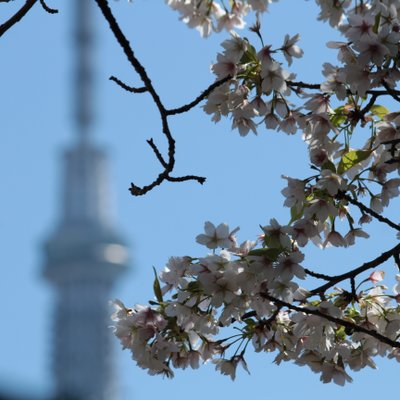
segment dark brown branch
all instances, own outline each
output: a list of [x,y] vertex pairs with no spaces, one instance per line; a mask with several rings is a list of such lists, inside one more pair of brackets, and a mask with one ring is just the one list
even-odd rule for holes
[[318,287],[310,292],[313,295],[323,293],[328,289],[338,283],[347,279],[350,279],[355,277],[361,273],[373,268],[377,267],[385,262],[390,258],[400,253],[400,244],[397,244],[396,246],[389,250],[383,253],[376,258],[370,261],[363,264],[359,267],[349,271],[343,274],[332,277],[330,281],[323,285]]
[[147,91],[151,96],[159,112],[162,124],[162,131],[168,142],[168,161],[165,161],[165,165],[164,169],[152,183],[143,187],[139,187],[132,183],[130,189],[131,194],[137,196],[143,195],[162,183],[163,181],[168,180],[176,182],[180,182],[188,180],[196,180],[201,183],[204,183],[204,178],[189,175],[181,178],[170,178],[169,174],[173,171],[175,163],[175,142],[170,130],[167,119],[168,115],[166,110],[145,69],[136,57],[132,48],[129,42],[121,30],[110,8],[107,0],[95,0],[108,24],[117,41],[123,50],[128,60],[137,73],[140,77]]
[[387,218],[382,216],[360,202],[345,194],[340,194],[336,197],[341,198],[342,198],[346,200],[350,203],[358,207],[361,211],[370,215],[379,221],[386,224],[392,228],[398,231],[400,231],[400,225],[396,224]]
[[173,177],[167,176],[166,180],[172,182],[182,182],[190,180],[195,180],[201,184],[204,184],[207,178],[203,177],[191,175],[187,175],[189,176],[177,177]]
[[[254,311],[251,311],[247,312],[240,317],[241,319],[242,320],[257,316],[257,313]],[[232,318],[231,321],[232,323],[236,321],[238,321],[234,318]]]
[[356,289],[355,281],[355,277],[351,277],[350,279],[351,287],[351,292],[353,299],[356,299],[357,298]]
[[109,79],[109,80],[113,81],[117,84],[122,88],[127,91],[133,93],[142,93],[147,92],[147,88],[145,87],[141,87],[137,88],[133,87],[127,85],[116,77],[115,76],[111,76]]
[[147,142],[150,146],[154,152],[157,158],[161,164],[164,168],[167,168],[167,164],[161,154],[158,148],[155,144],[152,138],[148,140],[147,141]]
[[50,8],[46,3],[45,0],[40,0],[41,5],[45,11],[51,14],[55,14],[59,12],[57,9]]
[[315,272],[310,270],[306,268],[304,268],[305,272],[309,275],[315,278],[324,280],[329,281],[330,281],[334,278],[331,276]]
[[378,340],[383,343],[395,348],[400,348],[400,342],[394,341],[387,337],[382,335],[374,330],[365,328],[352,322],[325,314],[315,309],[311,309],[294,305],[281,300],[269,295],[268,293],[261,293],[260,295],[265,298],[275,303],[277,306],[286,307],[291,310],[311,315],[315,315],[349,329],[353,331],[364,333]]
[[393,255],[393,257],[397,267],[399,270],[400,272],[400,254],[398,253],[397,253]]
[[294,87],[304,89],[311,89],[316,90],[320,89],[321,84],[311,84],[300,81],[298,82],[290,81],[286,81],[287,85],[293,88]]
[[173,109],[167,110],[167,115],[174,115],[186,112],[193,108],[203,100],[207,98],[212,92],[214,90],[218,87],[222,85],[232,79],[231,75],[226,77],[212,84],[197,97],[196,99],[189,103],[181,107]]
[[385,88],[390,96],[395,100],[398,102],[400,102],[400,96],[399,98],[400,92],[395,90],[391,88],[390,87],[384,80],[382,80],[382,84]]
[[370,111],[370,110],[373,106],[374,105],[376,100],[378,96],[377,94],[372,94],[370,99],[366,106],[362,109],[360,110],[360,114],[363,116],[365,116],[366,113]]
[[13,26],[21,20],[28,12],[37,1],[38,0],[27,0],[23,6],[8,20],[1,25],[0,26],[0,37]]
[[[379,96],[390,95],[391,93],[387,90],[369,90],[365,93],[367,94]],[[400,91],[394,90],[391,89],[391,92],[396,95],[400,95]]]
[[[398,101],[399,101],[400,101],[400,91],[392,89],[384,82],[382,83],[386,90],[369,90],[365,93],[371,95],[372,95],[377,97],[386,95],[390,95],[394,98]],[[308,89],[315,90],[319,90],[321,85],[321,84],[306,83],[301,81],[298,82],[294,81],[286,81],[287,85],[293,88]],[[347,90],[347,94],[355,94],[348,90]],[[397,98],[395,97],[398,97],[399,100],[397,100]]]

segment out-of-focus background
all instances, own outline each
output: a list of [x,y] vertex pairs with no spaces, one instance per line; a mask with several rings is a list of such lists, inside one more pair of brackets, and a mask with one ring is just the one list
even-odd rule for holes
[[[170,121],[177,142],[176,175],[196,174],[208,177],[204,186],[191,182],[176,184],[166,183],[143,197],[132,197],[128,191],[130,181],[143,186],[159,173],[159,165],[145,139],[152,137],[164,152],[166,146],[157,112],[146,94],[129,94],[107,79],[113,74],[132,86],[141,84],[92,0],[48,2],[59,9],[58,15],[48,15],[38,4],[0,40],[0,181],[1,189],[0,236],[2,263],[0,284],[1,310],[0,349],[0,399],[47,399],[54,395],[55,385],[55,357],[70,357],[65,350],[56,350],[57,344],[64,343],[71,321],[66,317],[71,310],[86,310],[95,296],[121,299],[128,305],[147,302],[152,296],[153,266],[160,270],[171,255],[204,255],[205,250],[193,240],[202,230],[205,221],[229,223],[232,228],[240,225],[239,240],[254,239],[259,232],[258,226],[275,217],[283,223],[289,219],[280,191],[284,185],[281,174],[302,178],[310,173],[305,159],[307,150],[299,135],[293,137],[260,128],[260,135],[243,138],[230,130],[230,120],[214,125],[199,107]],[[320,383],[318,377],[307,369],[288,364],[277,366],[272,363],[274,355],[255,354],[248,357],[251,376],[240,370],[235,383],[215,372],[213,365],[206,365],[195,371],[178,371],[173,381],[149,376],[132,362],[127,351],[122,352],[116,340],[111,339],[115,362],[113,368],[117,390],[109,399],[116,400],[189,397],[193,400],[224,397],[236,400],[246,397],[299,398],[321,397],[326,400],[381,396],[397,392],[397,363],[378,359],[379,370],[353,373],[354,383],[343,388]],[[162,1],[138,0],[110,2],[118,21],[167,106],[178,106],[191,100],[213,81],[209,68],[227,35],[223,33],[204,40],[196,31],[188,29]],[[94,191],[103,186],[102,157],[98,151],[84,152],[78,144],[84,135],[89,135],[90,146],[103,149],[109,162],[106,171],[110,178],[110,187],[100,191],[102,196],[112,196],[111,206],[98,206],[109,215],[111,230],[95,223],[82,240],[94,238],[103,244],[102,269],[112,264],[127,266],[124,274],[104,278],[99,285],[84,286],[79,295],[74,296],[66,289],[70,275],[62,268],[62,261],[72,255],[62,246],[65,254],[61,256],[54,249],[57,232],[67,236],[69,246],[76,238],[74,228],[65,234],[77,212],[90,219],[79,207],[79,199],[86,198],[84,193],[70,192],[78,181],[97,176]],[[327,41],[338,38],[328,25],[315,21],[318,11],[313,2],[284,1],[271,5],[269,13],[261,18],[264,41],[278,47],[286,33],[301,33],[305,57],[292,65],[300,80],[319,83],[321,64],[326,61],[335,62],[335,53],[324,46]],[[376,224],[372,238],[349,250],[309,250],[304,265],[328,273],[359,265],[393,245],[395,237]],[[78,21],[76,7],[80,1],[89,1],[92,32],[89,91],[91,122],[85,129],[77,120],[75,109],[79,102],[76,80],[77,56],[76,32]],[[21,6],[22,1],[0,4],[0,20],[5,20]],[[126,245],[129,262],[118,252],[106,251],[104,245]],[[70,176],[66,181],[64,153],[72,150]],[[84,343],[69,343],[71,354],[84,351]],[[98,340],[97,333],[81,326],[92,341]],[[43,245],[53,238],[53,253]],[[54,274],[53,264],[62,270]]]

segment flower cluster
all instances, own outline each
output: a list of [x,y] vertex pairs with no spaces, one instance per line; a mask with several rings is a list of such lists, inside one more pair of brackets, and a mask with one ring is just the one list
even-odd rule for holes
[[234,29],[242,29],[245,25],[244,17],[251,11],[265,12],[269,4],[276,0],[238,0],[230,1],[230,9],[227,8],[223,1],[209,0],[166,0],[166,3],[173,9],[179,12],[181,16],[181,20],[186,23],[189,27],[197,29],[203,37],[209,36],[213,31],[218,32],[222,30],[230,31]]
[[[250,130],[257,134],[257,126],[264,121],[266,127],[272,129],[279,129],[287,133],[295,133],[297,129],[297,121],[301,115],[297,110],[291,110],[290,103],[287,98],[292,92],[289,82],[293,80],[295,75],[284,69],[281,64],[273,56],[277,53],[281,53],[290,66],[294,57],[299,58],[303,55],[303,51],[296,44],[299,39],[299,35],[285,37],[282,46],[278,49],[274,49],[269,45],[265,46],[258,51],[246,39],[242,39],[237,33],[232,33],[231,38],[222,43],[224,51],[217,56],[217,62],[212,67],[213,73],[220,79],[229,76],[233,77],[230,81],[219,87],[209,96],[204,108],[205,113],[212,115],[213,121],[218,122],[222,116],[232,116],[232,128],[238,129],[241,136],[246,136]],[[268,100],[262,98],[268,95]]]
[[[296,206],[293,213],[300,223],[309,225],[308,220],[317,218],[323,225],[318,226],[319,232],[325,230],[329,236],[325,243],[341,246],[354,243],[354,236],[367,237],[366,233],[354,227],[354,222],[343,196],[347,191],[354,200],[365,195],[369,197],[369,207],[379,214],[399,192],[400,179],[389,174],[396,173],[400,167],[400,160],[396,146],[400,143],[400,113],[392,113],[385,107],[375,103],[379,96],[385,95],[400,99],[394,92],[395,85],[400,76],[398,68],[399,15],[393,2],[363,2],[361,6],[349,10],[349,2],[339,2],[340,15],[329,21],[347,37],[348,42],[329,42],[328,47],[339,49],[338,57],[343,66],[324,64],[323,71],[326,81],[319,85],[296,82],[294,74],[285,69],[276,57],[280,55],[290,67],[294,58],[302,58],[303,52],[297,44],[300,37],[286,35],[281,46],[263,45],[258,51],[247,39],[243,39],[236,33],[222,43],[223,52],[218,54],[216,63],[211,68],[218,80],[230,76],[230,80],[221,85],[209,95],[203,110],[217,123],[223,115],[232,118],[232,129],[237,129],[242,137],[251,131],[256,134],[261,126],[291,134],[300,130],[309,150],[309,158],[313,169],[319,173],[301,181],[293,179],[289,181],[293,186],[296,181],[296,195],[291,194],[292,189],[288,187],[284,191],[291,197],[284,205]],[[335,230],[335,217],[346,218],[350,229],[348,240],[344,240]],[[321,19],[328,15],[327,2],[319,2],[322,8]],[[360,145],[359,131],[368,129],[369,133]],[[260,24],[252,28],[261,38]],[[368,216],[363,212],[360,222],[369,222]],[[333,103],[343,101],[342,105],[333,108]],[[380,85],[385,90],[376,90]],[[327,219],[330,226],[327,232]]]
[[[236,239],[224,223],[216,227],[208,221],[205,226],[205,233],[198,236],[196,240],[215,252],[202,258],[172,257],[154,282],[155,300],[150,305],[128,308],[120,301],[114,301],[116,311],[113,317],[116,335],[124,348],[129,349],[138,365],[151,373],[173,377],[173,368],[198,368],[201,362],[214,362],[216,370],[235,379],[238,364],[248,371],[245,354],[250,345],[257,352],[276,353],[275,362],[290,361],[302,366],[306,365],[319,374],[322,382],[334,382],[340,385],[351,381],[348,370],[357,371],[367,366],[375,368],[373,358],[379,354],[400,360],[399,343],[396,348],[389,344],[400,336],[400,275],[397,275],[397,283],[391,291],[381,283],[384,276],[383,271],[374,271],[350,291],[337,287],[322,296],[319,290],[307,290],[299,285],[309,273],[301,264],[305,257],[299,249],[295,232],[272,220],[270,225],[263,227],[262,248],[255,248],[256,242],[247,241],[238,247]],[[382,343],[380,335],[387,339],[388,343]],[[214,250],[228,246],[217,254]]]
[[[300,130],[307,147],[313,175],[303,179],[283,176],[287,183],[282,191],[285,206],[290,208],[290,222],[283,226],[273,217],[264,227],[258,241],[237,242],[235,228],[232,232],[226,224],[215,225],[206,221],[204,232],[196,237],[197,242],[213,252],[203,257],[173,257],[154,281],[155,300],[148,305],[128,308],[120,301],[115,302],[114,329],[124,348],[129,349],[138,365],[151,373],[172,376],[174,368],[198,368],[201,362],[214,362],[217,371],[234,379],[239,365],[248,371],[245,355],[250,346],[257,352],[275,353],[275,362],[290,361],[320,374],[321,381],[343,385],[351,381],[349,370],[358,371],[368,366],[375,368],[374,357],[378,355],[400,360],[400,275],[396,275],[396,284],[391,290],[383,284],[384,273],[376,268],[392,257],[400,269],[400,244],[369,262],[342,275],[328,276],[303,267],[305,245],[313,243],[323,248],[330,246],[350,247],[357,238],[369,238],[368,233],[360,227],[374,218],[399,232],[400,226],[379,214],[400,194],[400,112],[391,112],[377,101],[385,96],[400,103],[400,94],[395,87],[399,80],[400,0],[340,1],[315,0],[321,11],[318,17],[340,31],[345,38],[344,42],[329,42],[327,47],[337,50],[339,65],[325,63],[322,70],[325,82],[310,84],[296,80],[296,75],[288,70],[294,59],[304,57],[298,43],[300,35],[285,36],[279,48],[263,43],[259,20],[251,29],[261,41],[260,49],[231,30],[244,27],[244,16],[250,11],[264,12],[271,0],[231,1],[229,10],[221,3],[211,0],[166,0],[170,6],[179,11],[184,22],[200,30],[202,36],[224,29],[232,32],[211,68],[217,79],[203,109],[216,123],[223,117],[229,117],[241,136],[258,133],[261,127],[278,130],[291,135]],[[313,288],[306,284],[308,277],[325,281],[322,285]],[[357,225],[355,212],[360,213]],[[369,276],[362,275],[373,269]]]

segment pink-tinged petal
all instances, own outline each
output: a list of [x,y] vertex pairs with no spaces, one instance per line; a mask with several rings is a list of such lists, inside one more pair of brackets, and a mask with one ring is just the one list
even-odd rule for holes
[[385,273],[384,271],[373,271],[370,275],[368,279],[373,283],[376,284],[378,282],[382,281],[384,279]]

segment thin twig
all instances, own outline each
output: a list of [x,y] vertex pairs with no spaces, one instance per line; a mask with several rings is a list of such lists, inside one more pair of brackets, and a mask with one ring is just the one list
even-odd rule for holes
[[0,37],[13,26],[21,20],[28,12],[37,1],[38,0],[27,0],[23,6],[9,19],[7,21],[0,25]]
[[122,88],[127,91],[133,93],[142,93],[147,92],[147,88],[145,87],[141,87],[137,88],[126,85],[126,84],[116,77],[114,76],[112,76],[108,79],[112,81],[113,81],[117,84]]
[[[386,95],[390,95],[394,98],[398,101],[399,101],[400,101],[400,96],[399,100],[396,97],[400,95],[400,91],[392,89],[384,82],[381,84],[387,89],[385,90],[370,90],[366,91],[366,94],[372,95],[377,97]],[[321,86],[321,84],[308,83],[300,81],[296,82],[297,81],[286,81],[287,85],[291,87],[295,87],[303,89],[320,90]],[[350,91],[351,90],[346,90],[347,94],[355,94]]]
[[147,142],[150,146],[154,152],[157,158],[161,164],[164,168],[167,168],[167,164],[161,154],[159,150],[155,144],[152,138],[148,140],[147,141]]
[[[145,186],[140,187],[131,182],[130,191],[132,195],[137,196],[144,195],[155,187],[159,185],[166,180],[177,182],[182,182],[188,180],[195,180],[201,183],[204,183],[205,178],[190,175],[179,178],[172,178],[168,175],[173,171],[175,163],[175,141],[172,135],[169,127],[167,118],[168,116],[167,111],[152,83],[144,67],[136,57],[132,48],[129,42],[121,30],[110,8],[107,0],[95,0],[108,24],[117,41],[120,45],[130,63],[140,77],[147,91],[151,96],[159,112],[162,123],[162,131],[168,142],[168,161],[165,161],[164,169],[153,182]],[[152,146],[154,152],[156,145]]]
[[51,8],[46,4],[45,0],[40,0],[41,5],[45,11],[51,14],[55,14],[59,12],[57,9]]
[[315,278],[324,280],[329,281],[333,279],[334,277],[327,275],[315,272],[306,268],[304,268],[305,272],[309,275]]
[[376,100],[378,96],[377,94],[372,94],[370,99],[369,101],[364,108],[360,110],[360,114],[363,116],[368,112],[369,112],[371,108],[372,108],[375,103]]
[[282,307],[286,307],[291,310],[311,315],[315,315],[354,331],[364,333],[378,340],[383,343],[387,344],[392,347],[400,348],[400,342],[394,341],[387,337],[382,335],[374,330],[365,328],[362,326],[349,321],[331,316],[332,315],[325,314],[315,309],[311,309],[294,305],[281,300],[269,295],[268,293],[261,293],[261,296],[273,302],[277,305]]
[[383,86],[384,86],[388,93],[392,98],[398,102],[400,102],[400,96],[399,98],[400,92],[395,90],[391,88],[390,87],[384,80],[381,81],[382,85]]
[[190,180],[194,180],[200,183],[200,184],[204,184],[207,178],[193,175],[186,175],[188,176],[179,177],[175,177],[167,176],[166,179],[167,181],[174,182],[182,182]]
[[396,224],[389,219],[380,215],[370,208],[366,206],[362,203],[354,199],[350,196],[346,194],[342,193],[341,193],[336,197],[341,198],[342,198],[346,200],[350,203],[358,207],[361,211],[370,215],[379,221],[386,224],[392,228],[398,231],[400,231],[400,225]]
[[218,87],[222,85],[232,79],[231,75],[226,77],[212,84],[197,97],[196,99],[189,103],[185,105],[178,108],[172,109],[167,110],[167,115],[174,115],[183,113],[188,111],[194,107],[209,96],[212,92],[214,90]]
[[349,271],[343,274],[332,277],[330,281],[323,285],[309,292],[313,295],[326,292],[326,290],[330,288],[341,281],[355,277],[361,273],[384,263],[390,258],[394,256],[400,252],[400,244],[397,244],[396,246],[389,250],[383,253],[379,256],[372,260],[363,264],[359,267]]

